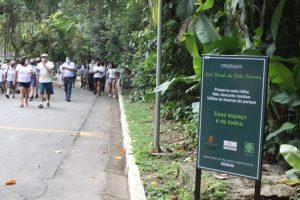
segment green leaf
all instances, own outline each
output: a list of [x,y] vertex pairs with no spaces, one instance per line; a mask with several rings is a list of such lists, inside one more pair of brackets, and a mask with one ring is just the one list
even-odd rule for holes
[[168,90],[172,88],[177,82],[183,82],[189,84],[193,82],[198,80],[198,76],[186,76],[182,75],[177,77],[169,81],[167,81],[163,83],[154,89],[154,92],[161,92],[162,95]]
[[186,47],[191,55],[192,55],[193,58],[200,58],[197,45],[196,39],[195,35],[191,32],[186,32],[188,33],[185,33],[183,37],[184,37]]
[[284,58],[280,56],[274,56],[270,57],[270,62],[284,62],[291,63],[296,65],[300,64],[300,59],[296,57],[288,58]]
[[192,112],[195,113],[199,113],[200,102],[199,104],[199,102],[196,102],[192,103]]
[[207,43],[220,39],[220,35],[219,34],[216,30],[211,22],[204,14],[200,13],[195,25],[194,24],[195,31],[199,40],[203,44]]
[[[227,0],[225,1],[226,3],[226,8],[225,8],[228,13],[231,11],[231,16],[232,14],[231,18],[232,17],[236,14],[243,8],[245,7],[245,5],[244,0]],[[237,9],[237,5],[238,7],[240,9]]]
[[200,77],[201,73],[201,59],[198,50],[196,39],[195,35],[191,32],[190,32],[183,34],[183,37],[181,39],[182,42],[184,39],[186,47],[193,58],[193,66],[195,74],[199,77]]
[[264,55],[262,53],[257,50],[253,49],[245,49],[242,53],[242,55],[257,55],[259,56]]
[[293,69],[294,79],[296,83],[296,85],[299,89],[300,87],[300,64],[296,64],[298,65],[295,65]]
[[300,146],[300,140],[296,140],[298,139],[294,140],[291,140],[287,143],[294,146],[298,148],[299,150]]
[[254,39],[254,43],[253,41],[254,47],[256,47],[256,48],[260,46],[261,42],[261,40],[263,32],[263,27],[259,26],[261,27],[259,27],[256,29],[255,30],[255,35],[253,39]]
[[284,144],[280,146],[280,152],[281,154],[289,165],[294,169],[298,171],[300,171],[300,153],[299,149],[298,149],[294,146],[286,144]]
[[214,41],[211,43],[203,45],[204,53],[209,54],[221,54],[234,55],[240,53],[241,49],[239,46],[239,42],[237,38],[225,36],[223,37],[222,37],[218,40]]
[[278,62],[270,62],[269,69],[269,77],[272,83],[277,84],[281,87],[292,93],[297,91],[297,87],[296,87],[294,79],[293,74],[286,66]]
[[286,131],[294,129],[296,126],[297,125],[287,122],[285,123],[277,130],[271,133],[267,136],[266,141],[268,141],[274,137],[275,137],[279,134]]
[[197,13],[205,11],[212,8],[214,5],[214,0],[206,0],[204,4],[201,4],[197,10]]
[[280,93],[279,93],[274,96],[273,96],[272,100],[275,102],[282,104],[286,104],[294,108],[300,105],[300,98],[298,94],[296,93],[290,94],[286,92],[282,92]]
[[158,0],[153,0],[152,16],[152,19],[155,25],[159,24],[158,23]]
[[272,17],[271,26],[271,30],[274,42],[275,40],[276,42],[277,37],[278,29],[282,15],[283,10],[286,0],[280,0],[280,1],[275,10]]
[[198,58],[194,58],[193,61],[193,65],[194,71],[196,76],[199,77],[201,76],[201,71],[202,65],[201,67],[202,62],[201,64],[201,58],[200,57]]
[[291,169],[291,170],[286,171],[286,173],[285,173],[287,178],[290,180],[299,181],[300,173],[300,171],[299,171],[295,169]]
[[150,102],[154,100],[155,98],[155,93],[153,92],[149,92],[151,93],[147,93],[144,97],[144,99],[146,102]]
[[266,54],[268,56],[273,56],[274,53],[276,49],[275,44],[275,42],[274,42],[270,44],[267,49]]
[[180,1],[177,6],[176,11],[176,15],[182,19],[185,19],[193,15],[194,14],[195,0],[180,0]]

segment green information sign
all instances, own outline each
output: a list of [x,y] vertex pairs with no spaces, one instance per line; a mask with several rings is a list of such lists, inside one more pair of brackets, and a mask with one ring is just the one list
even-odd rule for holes
[[260,180],[263,142],[264,124],[264,115],[266,94],[268,61],[268,57],[230,56],[220,56],[204,55],[202,59],[202,80],[201,91],[200,114],[199,136],[198,157],[198,168],[216,171],[245,177],[257,180]]

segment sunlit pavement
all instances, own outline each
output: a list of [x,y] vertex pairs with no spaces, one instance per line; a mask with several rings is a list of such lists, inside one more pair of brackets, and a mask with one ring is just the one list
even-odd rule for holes
[[[46,107],[39,109],[37,100],[30,102],[28,107],[20,108],[18,94],[15,99],[7,99],[1,93],[0,100],[0,200],[76,200],[129,199],[127,189],[127,180],[124,174],[124,161],[122,149],[122,140],[117,100],[109,98],[105,95],[99,97],[77,87],[73,89],[72,102],[65,102],[63,89],[55,89],[50,108]],[[6,185],[7,180],[16,180],[16,185]]]

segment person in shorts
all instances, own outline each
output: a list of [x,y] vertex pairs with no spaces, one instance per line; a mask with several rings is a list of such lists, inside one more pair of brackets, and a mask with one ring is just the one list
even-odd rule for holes
[[38,107],[42,109],[43,108],[44,94],[46,94],[47,106],[50,107],[50,98],[52,94],[54,94],[52,82],[52,73],[54,69],[54,64],[48,60],[48,54],[42,54],[41,57],[41,61],[37,66],[37,70],[39,75],[38,79],[40,91],[40,102]]
[[15,87],[18,82],[18,86],[20,91],[20,98],[21,102],[20,107],[28,106],[29,90],[31,81],[32,73],[32,69],[30,65],[29,64],[29,60],[26,58],[22,58],[19,65],[17,65],[14,80],[14,85]]
[[117,98],[116,97],[116,90],[115,92],[116,86],[116,72],[117,72],[113,64],[111,62],[108,66],[107,74],[107,78],[109,87],[109,97]]
[[15,87],[13,83],[16,70],[15,71],[16,66],[16,62],[13,60],[11,60],[6,73],[5,75],[7,82],[7,89],[6,98],[9,99],[11,93],[12,93],[12,97],[15,98]]
[[102,85],[105,84],[105,68],[102,66],[101,61],[97,61],[97,63],[95,67],[93,68],[94,76],[94,83],[95,85],[94,94],[98,94],[99,96],[101,95]]

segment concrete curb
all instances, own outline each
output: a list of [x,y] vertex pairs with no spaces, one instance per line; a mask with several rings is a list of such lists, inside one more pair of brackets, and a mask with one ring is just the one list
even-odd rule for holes
[[123,96],[122,95],[120,90],[119,88],[118,93],[120,110],[121,120],[121,124],[123,135],[123,145],[126,150],[125,157],[126,155],[126,173],[128,177],[128,189],[129,187],[130,200],[146,200],[145,192],[144,189],[143,184],[140,177],[140,173],[138,167],[135,162],[135,159],[133,153],[133,149],[130,135],[129,134],[129,130],[127,121],[125,113]]

